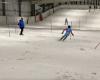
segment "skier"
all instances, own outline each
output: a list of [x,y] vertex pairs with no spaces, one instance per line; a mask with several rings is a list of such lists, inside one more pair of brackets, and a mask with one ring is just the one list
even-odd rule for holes
[[20,30],[21,28],[20,35],[23,35],[23,32],[25,25],[23,18],[21,18],[18,23]]
[[41,12],[39,15],[40,22],[41,21],[43,21],[43,17]]
[[69,19],[65,18],[65,26],[67,24],[68,26],[68,20]]
[[[73,33],[70,25],[68,25],[68,28],[63,29],[62,35],[64,33],[64,35],[59,39],[59,41],[63,40],[64,41],[69,35],[72,34],[72,36],[74,36],[74,34]],[[65,33],[64,32],[65,32]]]

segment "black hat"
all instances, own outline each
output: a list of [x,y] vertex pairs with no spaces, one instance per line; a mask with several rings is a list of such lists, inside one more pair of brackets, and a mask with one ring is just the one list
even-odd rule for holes
[[71,28],[70,24],[69,26],[68,24],[68,28]]

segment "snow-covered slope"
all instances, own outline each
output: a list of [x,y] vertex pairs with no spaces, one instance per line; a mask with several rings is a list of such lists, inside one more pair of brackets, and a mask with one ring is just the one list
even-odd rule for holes
[[16,30],[16,33],[14,29],[10,29],[10,38],[9,36],[9,32],[7,29],[3,29],[1,30],[0,31],[0,80],[100,80],[100,46],[98,46],[95,50],[95,46],[100,42],[100,36],[97,35],[100,33],[100,32],[90,31],[74,31],[75,36],[70,38],[63,42],[58,41],[58,39],[62,36],[60,30],[53,30],[52,32],[49,30],[31,30],[25,29],[23,37],[18,35],[19,31],[20,30]]

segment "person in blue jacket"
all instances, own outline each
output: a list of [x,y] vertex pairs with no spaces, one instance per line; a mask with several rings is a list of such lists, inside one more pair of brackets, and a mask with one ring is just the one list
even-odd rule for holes
[[[64,41],[71,34],[72,34],[72,36],[74,36],[74,34],[73,33],[70,25],[68,25],[68,28],[63,29],[62,35],[64,33],[64,35],[59,39],[59,41],[62,40]],[[64,32],[65,32],[65,33]]]
[[23,35],[24,27],[25,29],[25,24],[23,18],[21,18],[18,23],[20,30],[21,28],[20,35]]

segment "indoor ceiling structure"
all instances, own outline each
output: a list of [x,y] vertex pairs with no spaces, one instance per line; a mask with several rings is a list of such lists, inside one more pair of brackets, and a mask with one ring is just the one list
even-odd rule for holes
[[39,3],[37,4],[47,3],[63,3],[73,1],[80,1],[87,2],[91,3],[91,2],[95,3],[99,3],[100,1],[100,0],[29,0],[33,3]]

